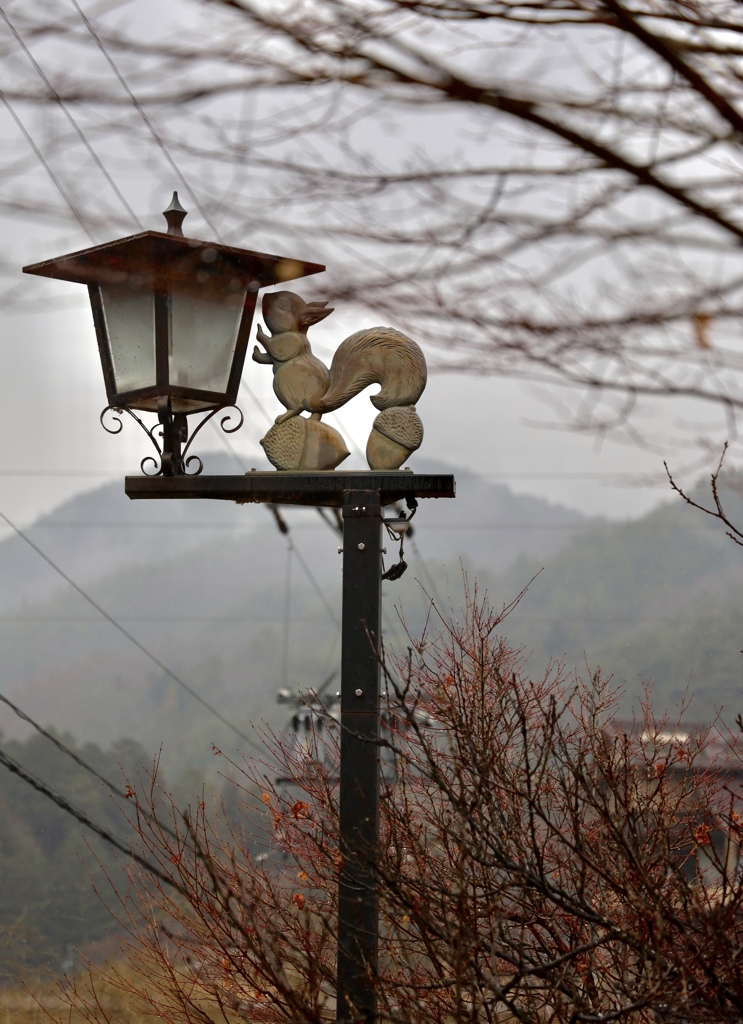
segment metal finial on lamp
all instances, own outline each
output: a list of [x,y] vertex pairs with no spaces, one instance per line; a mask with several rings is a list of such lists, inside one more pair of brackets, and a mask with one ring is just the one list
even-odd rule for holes
[[188,214],[186,210],[180,203],[178,197],[178,192],[174,191],[170,205],[162,212],[167,222],[167,233],[179,237],[184,237],[182,226],[183,221]]

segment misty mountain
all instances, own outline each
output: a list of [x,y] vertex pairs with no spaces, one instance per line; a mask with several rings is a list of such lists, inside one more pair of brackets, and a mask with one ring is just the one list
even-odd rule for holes
[[[160,558],[181,553],[224,534],[225,530],[244,528],[245,518],[235,504],[200,501],[188,502],[152,502],[145,506],[129,501],[124,494],[123,481],[101,486],[77,496],[40,518],[24,532],[54,563],[81,585],[133,563],[145,564]],[[12,534],[0,543],[0,611],[43,600],[65,590],[67,583],[20,537]],[[222,455],[215,455],[212,460],[215,473],[235,472],[235,462]]]
[[[0,640],[3,652],[3,692],[40,721],[105,744],[129,735],[154,752],[165,742],[164,760],[176,774],[187,764],[208,759],[212,743],[233,752],[247,743],[201,706],[162,666],[168,669],[250,738],[254,721],[281,726],[285,713],[276,708],[275,692],[286,685],[295,690],[316,686],[338,667],[341,570],[338,533],[313,509],[283,508],[291,533],[283,537],[266,507],[209,501],[129,501],[120,482],[78,496],[35,524],[26,535],[118,624],[119,629],[87,602],[19,535],[0,542]],[[427,500],[420,503],[406,554],[411,569],[401,583],[385,585],[385,631],[394,643],[405,645],[399,611],[414,632],[424,622],[430,593],[459,604],[461,563],[470,570],[501,574],[520,557],[549,557],[590,522],[578,514],[533,498],[519,498],[503,485],[493,485],[470,474],[459,474],[456,500]],[[0,727],[8,734],[19,735],[19,723],[6,708],[0,716]],[[235,472],[225,461],[207,460],[206,472]],[[447,467],[421,462],[420,472],[447,472]],[[387,540],[388,562],[397,558],[396,545]]]
[[[154,754],[163,745],[163,762],[171,779],[189,769],[197,776],[208,769],[212,744],[232,756],[255,743],[261,722],[280,730],[288,715],[276,703],[277,689],[305,690],[319,685],[339,667],[341,570],[338,533],[314,510],[283,509],[291,534],[283,537],[268,509],[213,501],[128,501],[121,483],[83,494],[43,519],[28,533],[105,611],[113,623],[77,594],[18,536],[0,543],[0,640],[3,652],[3,692],[40,721],[104,745],[129,736]],[[535,673],[555,657],[584,672],[599,666],[627,688],[627,703],[652,679],[658,707],[673,706],[687,690],[696,693],[695,718],[705,720],[721,706],[737,714],[741,679],[739,625],[743,604],[743,555],[711,520],[676,500],[628,524],[591,519],[467,474],[457,474],[457,499],[421,501],[405,553],[410,569],[400,582],[385,583],[383,626],[387,645],[402,650],[428,619],[431,599],[443,615],[462,606],[462,571],[497,603],[507,604],[534,578],[519,606],[502,626],[512,643],[524,645]],[[4,733],[26,735],[7,708],[0,717]],[[229,721],[227,726],[186,691],[190,688]],[[743,502],[730,495],[730,510],[743,523]],[[387,539],[387,565],[397,558],[396,544]],[[446,467],[421,462],[420,471],[446,471]]]
[[[188,552],[212,543],[229,543],[234,531],[274,530],[275,522],[268,509],[240,506],[233,503],[209,500],[165,501],[131,501],[125,496],[123,480],[81,494],[44,516],[23,533],[78,584],[85,585],[132,564],[148,566],[162,559],[185,557]],[[536,498],[516,496],[505,486],[492,484],[468,472],[457,472],[457,500],[422,501],[417,523],[422,543],[438,561],[464,560],[486,564],[494,570],[502,570],[521,555],[532,553],[544,558],[560,548],[587,519],[578,513]],[[21,537],[11,535],[0,543],[0,613],[62,593],[68,585]],[[219,452],[204,456],[206,473],[223,474],[241,472],[233,460]],[[292,507],[283,509],[283,516],[294,523],[322,523],[317,512]],[[419,472],[455,472],[451,467],[420,459]]]
[[[743,656],[740,651],[740,623],[743,616],[743,550],[726,537],[721,524],[676,498],[634,522],[591,524],[572,537],[550,561],[525,558],[514,564],[497,588],[498,597],[511,598],[535,573],[539,573],[506,626],[509,636],[531,649],[535,668],[551,658],[564,658],[566,664],[588,670],[600,667],[627,691],[623,706],[627,711],[647,683],[652,686],[654,708],[673,712],[686,700],[692,700],[693,718],[710,722],[719,711],[730,725],[743,707]],[[723,489],[724,505],[732,521],[743,525],[743,500],[737,490]],[[708,487],[697,488],[695,498],[709,505]]]

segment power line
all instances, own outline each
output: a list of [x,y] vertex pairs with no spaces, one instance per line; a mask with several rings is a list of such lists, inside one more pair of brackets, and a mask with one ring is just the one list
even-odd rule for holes
[[[294,551],[302,569],[311,585],[320,597],[322,603],[336,627],[341,628],[339,620],[326,598],[319,583],[290,537],[290,528],[278,505],[271,503],[266,506],[273,516],[280,533],[288,538],[290,549]],[[229,451],[245,471],[246,465],[242,458],[224,435],[220,433],[220,437]],[[245,390],[256,403],[265,416],[269,415],[263,408],[254,393],[245,385]]]
[[[247,743],[256,746],[251,739],[231,723],[174,673],[65,573],[50,558],[0,511],[0,515],[11,528],[101,615],[155,664],[219,720],[230,728]],[[191,195],[204,219],[219,239],[220,233],[209,217],[151,121],[135,96],[101,38],[76,0],[71,0],[73,6],[168,163]],[[83,131],[11,22],[1,7],[0,13],[35,70],[66,117],[90,155],[128,212],[140,224],[139,220],[89,142]],[[9,111],[31,145],[37,157],[50,175],[91,240],[95,240],[84,224],[74,204],[13,110],[7,99],[2,97]],[[296,551],[301,567],[336,625],[340,625],[320,586],[300,553]],[[282,533],[288,534],[288,528],[278,508],[271,506],[271,510]],[[261,406],[256,397],[246,386],[257,405]],[[289,551],[296,550],[289,540]]]
[[667,479],[659,475],[650,479],[643,479],[638,472],[623,471],[540,471],[481,472],[475,474],[487,480],[592,480],[615,480],[644,487],[653,486],[662,486],[667,487]]
[[98,772],[78,755],[64,744],[55,736],[43,727],[4,695],[0,693],[0,701],[10,708],[19,718],[32,726],[36,731],[50,742],[59,750],[99,781],[103,783],[109,790],[122,799],[126,799],[126,793],[116,785]]
[[212,715],[250,746],[257,750],[263,750],[259,745],[216,709],[123,626],[66,573],[0,510],[0,517],[23,540],[88,603],[155,665],[188,693]]
[[336,614],[330,605],[320,585],[312,573],[299,550],[295,546],[294,553],[300,565],[311,584],[315,590],[332,620],[340,631],[341,629],[341,624]]
[[[613,613],[589,613],[578,615],[535,616],[530,613],[525,613],[529,625],[538,622],[560,623],[565,622],[593,622],[597,621],[617,623],[655,621],[673,623],[679,621],[679,616],[670,617],[665,613],[651,614],[644,611],[641,616],[628,616],[620,617]],[[244,623],[244,616],[171,616],[145,616],[139,617],[129,616],[124,620],[128,622],[165,624],[186,623],[190,624],[219,623]],[[54,615],[44,616],[4,615],[0,614],[0,623],[24,623],[28,624],[51,623],[93,623],[95,619],[77,615]],[[445,603],[439,594],[433,593],[440,606]],[[383,608],[383,616],[388,615]],[[402,634],[398,634],[398,639],[402,639]]]
[[270,425],[273,423],[273,419],[255,393],[249,386],[243,378],[240,379],[239,389],[247,394]]
[[140,220],[93,148],[87,137],[61,97],[33,55],[15,26],[10,20],[4,9],[0,6],[0,14],[36,72],[63,113],[96,165],[127,212],[139,227],[143,227]]
[[[202,623],[244,623],[245,616],[229,616],[225,615],[211,616],[204,615],[196,616],[171,616],[149,615],[145,616],[125,615],[119,621],[154,624],[173,623],[187,623],[191,624]],[[0,615],[0,622],[25,622],[29,623],[56,622],[66,622],[91,623],[96,621],[93,617],[89,616],[65,614],[53,615]]]
[[[435,599],[443,606],[443,603],[435,581],[421,552],[413,535],[412,527],[409,537],[411,547],[422,568]],[[361,449],[356,440],[348,431],[339,419],[339,424],[345,436],[349,438],[351,445],[357,453],[361,454]],[[397,628],[393,624],[392,631],[396,633],[398,640],[402,638]],[[342,520],[339,524],[338,532],[342,535],[343,531]],[[451,530],[450,526],[444,524],[441,528]],[[332,528],[333,524],[325,520]],[[385,617],[383,606],[383,621]]]
[[133,860],[164,883],[185,895],[184,891],[173,878],[138,853],[130,846],[125,845],[110,832],[98,824],[66,798],[52,790],[47,784],[27,770],[17,761],[0,748],[0,764],[32,787],[103,840]]
[[[100,773],[54,735],[39,724],[29,715],[4,695],[0,693],[0,701],[10,708],[21,720],[29,724],[42,736],[50,742],[62,753],[104,785],[115,795],[121,799],[129,799],[131,795],[119,787]],[[158,826],[172,837],[176,838],[175,832],[167,826],[158,822]],[[151,816],[145,813],[148,822],[154,820]]]
[[[334,624],[340,631],[341,625],[336,614],[330,605],[319,583],[310,569],[300,551],[294,546],[294,552],[302,570],[324,606]],[[245,391],[263,415],[269,422],[273,422],[269,413],[249,386],[241,378],[240,389]],[[276,505],[268,506],[277,520],[277,524],[282,533],[289,534],[289,528]],[[316,510],[321,513],[320,509]]]
[[284,593],[282,659],[282,686],[286,688],[288,681],[288,669],[289,653],[291,606],[292,563],[293,545],[291,538],[287,538],[286,563],[285,570]]
[[79,210],[59,178],[55,173],[19,116],[5,93],[0,89],[0,99],[42,166],[70,209],[80,226],[91,242],[95,245],[98,241],[85,222]]
[[426,562],[419,549],[417,541],[417,529],[416,536],[410,538],[410,543],[413,553],[420,563],[427,580],[427,584],[430,588],[434,598],[438,603],[440,607],[443,607],[444,603],[435,580]]
[[[456,528],[458,535],[471,530],[484,531],[510,530],[529,531],[593,531],[629,527],[634,531],[644,530],[685,531],[704,531],[710,529],[705,521],[691,520],[687,523],[625,519],[619,520],[588,519],[573,523],[499,521],[481,522],[459,521]],[[170,532],[176,530],[251,531],[267,529],[269,524],[200,522],[135,522],[76,521],[72,520],[56,521],[35,520],[25,524],[24,528],[41,530],[54,529],[166,530]],[[417,531],[453,531],[452,523],[428,523],[423,527],[417,523]],[[326,509],[318,508],[324,523],[336,532],[342,534],[335,524],[325,516]],[[314,529],[321,524],[305,521],[297,529]]]
[[168,148],[129,86],[118,66],[114,61],[105,44],[76,0],[71,0],[72,4],[89,32],[118,81],[126,93],[138,114],[146,126],[155,142],[173,171],[191,196],[201,215],[215,235],[217,240],[220,240],[220,233],[203,208],[197,196],[170,153]]
[[72,479],[89,477],[98,479],[103,478],[112,483],[117,479],[111,475],[110,470],[102,470],[98,471],[86,469],[74,470],[50,470],[28,469],[0,469],[0,477],[56,478],[65,479]]
[[[52,521],[37,520],[24,524],[23,528],[39,530],[58,529],[111,530],[155,530],[164,529],[170,533],[176,530],[205,530],[237,532],[242,531],[252,532],[258,529],[268,529],[269,524],[265,523],[260,525],[232,522],[223,523],[217,522],[134,522],[76,521]],[[302,528],[309,526],[313,529],[317,524],[305,523]]]
[[[75,0],[71,0],[75,9],[157,144],[170,165],[193,198],[200,212],[218,238],[221,234],[205,212],[182,172],[175,162],[167,147],[129,86],[100,36]],[[0,13],[37,73],[44,83],[93,159],[130,215],[140,224],[138,219],[95,152],[77,122],[72,116],[58,93],[10,20],[4,10],[0,7]],[[177,677],[83,591],[8,520],[3,516],[7,523],[58,571],[91,605],[149,657],[222,721],[236,729],[186,684]],[[301,555],[297,552],[298,559],[304,571],[336,625],[340,625],[323,592]],[[278,509],[273,505],[271,509],[282,533],[288,533],[288,528]],[[265,413],[257,398],[248,387],[244,386],[258,407]],[[434,582],[419,551],[418,556],[429,579]],[[250,742],[247,736],[235,730],[245,741]],[[223,438],[229,449],[235,454],[231,445]],[[39,159],[43,159],[38,149],[34,147]]]
[[[464,467],[465,474],[471,478],[485,481],[536,480],[565,481],[582,480],[616,480],[623,483],[644,487],[668,487],[667,478],[649,479],[638,479],[637,475],[630,472],[610,471],[597,471],[583,472],[561,471],[488,472],[479,470],[472,471]],[[113,483],[117,478],[111,475],[110,470],[73,469],[69,470],[0,469],[0,476],[23,477],[82,478],[87,477],[104,478]],[[272,423],[270,415],[254,393],[242,380],[239,388],[246,392],[265,417]],[[349,435],[349,439],[353,445],[353,440]]]

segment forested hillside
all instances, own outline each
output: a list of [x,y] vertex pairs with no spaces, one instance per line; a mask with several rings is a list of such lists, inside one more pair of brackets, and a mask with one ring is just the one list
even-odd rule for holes
[[[51,801],[4,767],[0,772],[0,968],[0,984],[44,963],[56,971],[78,965],[76,949],[94,953],[112,932],[113,920],[103,901],[111,903],[111,891],[105,876],[120,877],[123,858]],[[24,742],[4,739],[1,745],[5,753],[51,785],[55,792],[86,812],[105,829],[128,842],[130,837],[125,816],[128,806],[125,800],[115,801],[101,782],[78,766],[41,735],[34,735]],[[123,790],[126,776],[153,769],[151,757],[135,742],[123,739],[106,750],[91,742],[79,747],[68,734],[60,739],[97,772]]]
[[[551,560],[522,559],[497,586],[497,593],[508,600],[536,572],[542,569],[509,622],[511,634],[533,650],[535,663],[564,656],[567,666],[601,667],[626,687],[625,707],[628,711],[645,683],[652,683],[653,701],[659,712],[676,708],[686,697],[693,697],[693,718],[709,722],[719,710],[731,723],[741,709],[741,680],[743,676],[740,629],[743,612],[743,550],[726,537],[720,524],[673,496],[661,507],[636,522],[590,526],[569,540],[560,552]],[[735,491],[724,491],[725,506],[733,520],[743,524],[743,502]],[[704,486],[695,492],[700,500],[709,502]]]
[[[196,702],[186,689],[191,687],[252,742],[258,739],[251,723],[282,727],[286,714],[274,703],[279,687],[301,690],[318,685],[338,667],[341,570],[337,533],[314,511],[283,510],[292,533],[282,536],[267,509],[210,502],[128,502],[118,484],[81,497],[38,526],[32,537],[130,636],[123,635],[16,536],[0,544],[0,589],[5,607],[0,618],[5,693],[43,722],[108,745],[123,736],[135,738],[151,753],[163,746],[162,760],[176,786],[186,771],[196,782],[211,767],[211,744],[233,752],[251,745]],[[623,524],[591,520],[463,474],[455,501],[422,501],[415,520],[416,532],[405,553],[410,568],[401,581],[384,585],[384,627],[388,645],[405,647],[405,626],[415,634],[426,619],[430,599],[446,614],[461,605],[462,567],[498,600],[508,604],[535,574],[539,574],[504,628],[530,650],[535,669],[549,658],[565,657],[567,666],[598,665],[627,683],[628,701],[652,678],[659,708],[675,704],[688,688],[699,697],[694,717],[703,719],[736,702],[740,676],[738,623],[743,601],[743,554],[715,523],[674,498],[644,518]],[[43,574],[46,599],[31,600],[26,587],[36,565]],[[23,726],[4,708],[0,725],[7,734],[24,736]],[[743,521],[743,503],[729,496],[731,512]],[[387,539],[388,563],[396,557],[395,545]],[[15,584],[23,596],[13,604]]]
[[[221,789],[228,762],[214,756],[212,744],[236,759],[260,743],[261,722],[281,731],[290,713],[276,702],[277,689],[305,690],[326,680],[338,666],[341,569],[337,534],[316,512],[285,510],[290,536],[280,534],[268,510],[206,503],[128,503],[120,489],[107,487],[60,509],[33,532],[33,539],[108,613],[106,619],[18,537],[0,544],[2,694],[82,748],[85,758],[109,778],[123,780],[122,771],[161,762],[167,783],[181,804],[194,799],[206,782]],[[695,695],[691,715],[698,721],[710,720],[719,708],[731,722],[740,710],[743,555],[716,524],[674,498],[641,520],[620,524],[592,520],[463,475],[455,501],[421,503],[405,553],[410,568],[402,580],[384,586],[385,643],[404,650],[406,629],[436,628],[437,614],[456,615],[462,603],[462,574],[507,605],[536,574],[520,604],[502,626],[512,642],[522,643],[536,673],[549,659],[564,658],[567,670],[601,668],[626,686],[625,708],[652,679],[656,709],[673,708],[688,690]],[[3,768],[0,772],[0,808],[5,822],[0,841],[0,935],[4,936],[6,975],[42,958],[57,966],[69,960],[69,947],[99,942],[110,917],[93,892],[86,868],[100,880],[100,871],[81,839],[82,827]],[[125,824],[104,789],[2,705],[3,749],[114,832]],[[743,503],[733,493],[725,496],[731,515],[743,523]],[[116,859],[94,842],[94,852],[112,870]],[[387,564],[397,556],[396,546],[387,540]],[[207,701],[217,716],[197,701],[188,688]]]
[[[257,740],[251,722],[281,726],[286,715],[275,705],[278,688],[307,689],[327,678],[339,665],[341,562],[338,533],[314,510],[283,509],[291,534],[283,536],[267,508],[216,502],[130,502],[118,483],[77,498],[29,531],[29,537],[131,636],[126,638],[17,535],[0,543],[0,640],[3,652],[3,692],[41,721],[106,744],[130,735],[154,753],[163,745],[162,760],[176,785],[187,771],[196,782],[212,764],[211,743],[233,752],[247,745],[239,735],[203,708],[163,666],[212,705],[244,735]],[[519,498],[507,489],[466,474],[459,477],[456,501],[423,501],[415,519],[416,535],[406,549],[410,570],[401,583],[385,584],[385,627],[390,643],[405,643],[395,606],[401,602],[412,630],[424,620],[429,600],[422,588],[459,602],[461,557],[469,567],[502,573],[522,553],[537,551],[547,558],[587,522],[581,515],[532,498]],[[0,724],[7,734],[23,735],[23,727],[6,708],[0,708]],[[209,460],[209,471],[234,471],[234,467]],[[160,664],[144,654],[130,638],[145,646]],[[397,556],[390,541],[388,561]]]

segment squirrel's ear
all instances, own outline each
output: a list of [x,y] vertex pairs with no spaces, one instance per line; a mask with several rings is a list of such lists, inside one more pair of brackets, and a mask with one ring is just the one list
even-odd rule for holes
[[321,321],[333,312],[335,308],[326,308],[328,304],[326,300],[325,302],[314,302],[306,303],[304,309],[299,313],[297,318],[299,329],[305,332],[308,327]]

